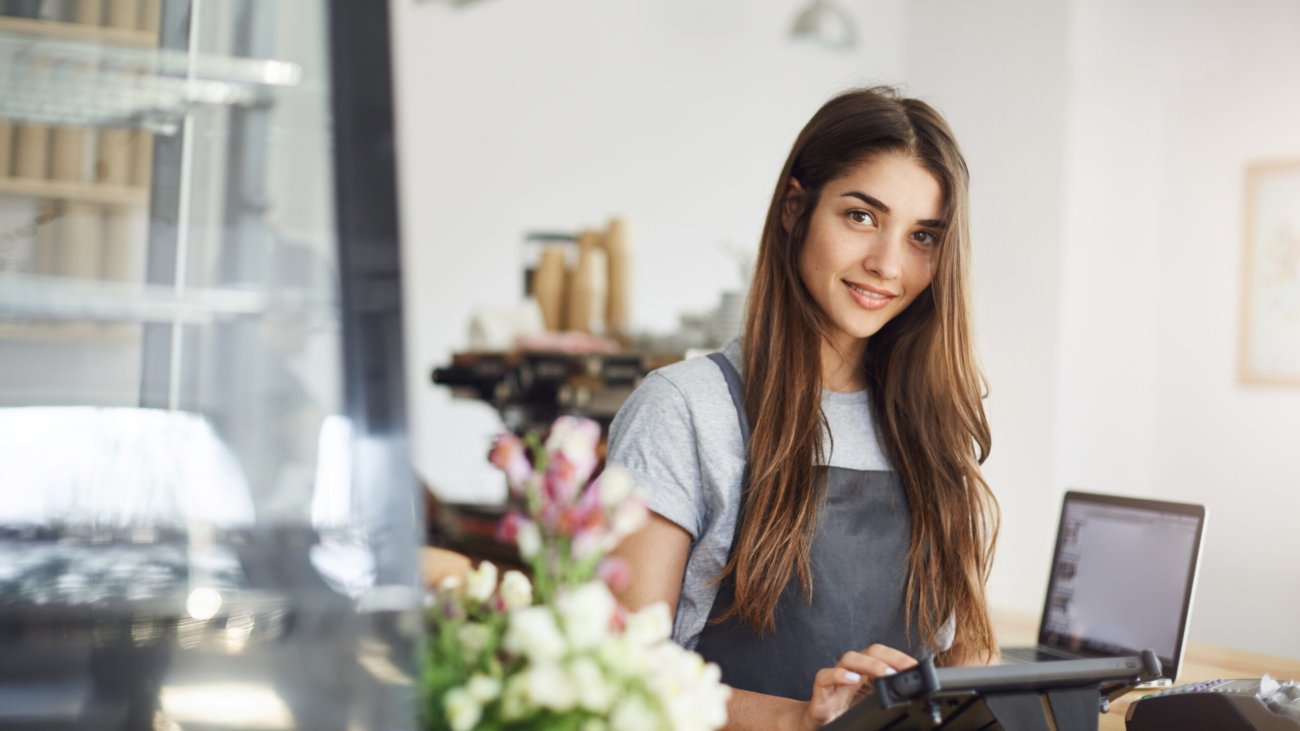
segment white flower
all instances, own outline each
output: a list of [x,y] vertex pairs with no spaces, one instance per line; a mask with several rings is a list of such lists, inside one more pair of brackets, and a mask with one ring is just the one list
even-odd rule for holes
[[503,648],[509,652],[524,655],[535,661],[558,659],[566,652],[566,643],[557,626],[551,608],[543,606],[536,606],[514,611],[509,616],[509,625],[503,639]]
[[647,671],[644,649],[630,642],[624,634],[609,639],[597,648],[596,653],[602,664],[621,675],[629,677],[638,677],[644,675]]
[[525,717],[528,712],[528,688],[529,674],[526,670],[511,677],[507,682],[502,694],[501,707],[502,719],[507,722],[519,720]]
[[587,710],[597,713],[604,713],[609,710],[615,698],[615,690],[607,681],[601,668],[595,660],[587,656],[581,656],[568,661],[568,671],[571,682],[577,690],[577,704]]
[[665,725],[653,709],[648,706],[643,699],[635,695],[627,695],[619,701],[612,714],[610,721],[612,726],[622,731],[658,731]]
[[466,688],[458,687],[449,691],[445,698],[448,721],[452,731],[471,731],[480,720],[482,708],[480,704]]
[[539,706],[561,713],[574,709],[577,701],[575,690],[567,675],[557,663],[547,661],[533,664],[528,673],[528,697]]
[[531,584],[525,575],[515,570],[510,570],[505,573],[500,586],[500,594],[506,610],[511,611],[532,605],[533,593]]
[[462,586],[463,582],[462,578],[458,575],[450,575],[443,578],[439,583],[438,587],[439,591],[444,593],[454,591],[458,589]]
[[457,639],[468,656],[476,657],[485,649],[490,638],[490,631],[485,625],[475,622],[469,622],[458,630]]
[[519,527],[516,539],[521,555],[526,559],[530,559],[538,554],[541,548],[541,536],[540,531],[536,523],[529,521]]
[[466,579],[467,594],[470,599],[477,602],[485,602],[491,597],[496,588],[498,573],[497,567],[489,561],[482,561],[477,569],[467,572]]
[[501,694],[501,683],[498,678],[477,674],[472,676],[466,687],[469,694],[479,703],[485,705],[496,699]]
[[594,648],[608,637],[610,624],[616,609],[616,602],[603,581],[592,581],[560,595],[556,601],[556,609],[559,615],[566,635],[575,649],[584,650]]
[[656,602],[641,609],[628,618],[625,634],[629,642],[645,646],[668,639],[671,635],[672,629],[672,620],[670,612],[665,602]]
[[648,518],[647,508],[637,500],[625,500],[616,507],[611,518],[611,533],[615,542],[637,531],[644,525]]
[[574,468],[573,477],[577,485],[584,485],[594,469],[598,461],[596,450],[601,437],[601,429],[599,424],[593,420],[563,415],[554,422],[545,445],[546,452],[560,455]]
[[595,460],[595,451],[601,436],[600,424],[590,419],[570,416],[561,416],[553,423],[545,445],[546,451],[562,453],[571,462],[576,465]]
[[641,677],[668,716],[668,726],[679,731],[710,731],[726,723],[726,705],[731,691],[720,682],[720,671],[716,665],[704,662],[698,654],[689,652],[670,642],[661,642],[644,649],[646,661],[645,670]]
[[626,470],[611,465],[603,471],[599,479],[600,490],[599,495],[601,508],[607,512],[618,506],[632,494],[633,488],[632,480]]

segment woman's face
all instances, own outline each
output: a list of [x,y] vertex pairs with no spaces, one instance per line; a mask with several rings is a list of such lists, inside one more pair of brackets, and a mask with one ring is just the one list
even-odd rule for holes
[[[930,286],[945,221],[941,220],[943,204],[940,182],[913,157],[900,153],[884,153],[864,161],[825,185],[811,218],[798,264],[802,281],[831,323],[830,344],[842,353],[854,352]],[[802,192],[792,180],[796,196]],[[792,207],[787,207],[787,219],[792,213]]]

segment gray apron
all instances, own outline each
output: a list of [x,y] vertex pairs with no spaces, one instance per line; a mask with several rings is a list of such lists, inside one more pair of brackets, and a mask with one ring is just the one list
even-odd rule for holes
[[[920,658],[921,644],[905,629],[907,554],[910,543],[910,515],[904,490],[895,472],[824,467],[827,493],[810,552],[814,589],[811,603],[805,599],[797,575],[792,575],[780,596],[775,613],[775,633],[757,634],[738,618],[716,621],[735,601],[734,575],[728,575],[721,583],[695,651],[721,668],[723,682],[735,688],[808,701],[817,670],[835,666],[846,651],[859,651],[876,642]],[[739,419],[743,443],[747,448],[750,433],[739,375],[722,353],[709,355],[724,372]],[[735,531],[730,551],[734,552],[744,514],[749,472],[746,467]]]

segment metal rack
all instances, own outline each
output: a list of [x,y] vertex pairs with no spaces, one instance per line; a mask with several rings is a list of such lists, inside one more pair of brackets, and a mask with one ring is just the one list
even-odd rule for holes
[[165,134],[176,134],[181,116],[200,106],[249,107],[269,103],[272,90],[298,85],[303,70],[296,64],[273,60],[245,59],[196,54],[166,49],[144,49],[58,39],[7,32],[0,27],[0,99],[0,116],[22,122],[93,127],[142,127]]

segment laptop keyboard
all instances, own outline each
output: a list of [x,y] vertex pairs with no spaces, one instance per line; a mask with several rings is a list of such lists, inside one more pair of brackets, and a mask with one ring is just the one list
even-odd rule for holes
[[1012,664],[1074,659],[1078,659],[1079,656],[1060,651],[1047,647],[1041,646],[1037,647],[1013,647],[1001,648],[1003,663]]

